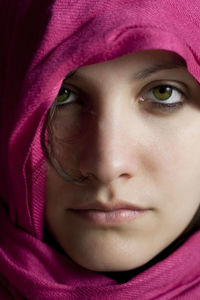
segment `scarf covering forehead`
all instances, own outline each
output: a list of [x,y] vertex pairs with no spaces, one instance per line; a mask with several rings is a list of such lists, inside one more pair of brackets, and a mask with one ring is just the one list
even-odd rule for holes
[[6,1],[0,0],[0,31],[1,37],[0,60],[0,105],[1,109],[0,156],[1,173],[0,182],[0,193],[1,197],[0,210],[1,229],[0,234],[0,299],[31,299],[35,300],[58,299],[149,299],[198,299],[200,294],[200,235],[198,231],[171,255],[124,284],[118,284],[112,279],[101,274],[83,269],[43,242],[45,191],[45,167],[40,138],[47,112],[58,92],[62,82],[67,73],[81,66],[105,61],[140,50],[151,49],[162,49],[174,51],[185,59],[189,71],[200,82],[200,1],[154,0],[129,0],[125,1],[115,0],[106,1],[82,0],[73,1],[67,0],[52,1],[48,0],[10,0]]

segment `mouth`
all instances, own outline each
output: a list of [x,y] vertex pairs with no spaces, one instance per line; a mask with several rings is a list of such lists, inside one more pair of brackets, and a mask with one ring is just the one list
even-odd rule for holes
[[112,204],[103,204],[99,202],[79,208],[72,208],[68,209],[73,215],[86,221],[87,222],[91,223],[94,225],[118,225],[132,221],[142,216],[152,209],[147,208],[143,208],[139,206],[128,203],[122,202],[119,201]]

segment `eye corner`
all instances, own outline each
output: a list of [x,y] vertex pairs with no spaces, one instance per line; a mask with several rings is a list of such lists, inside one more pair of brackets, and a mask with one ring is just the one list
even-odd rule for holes
[[[178,84],[168,80],[167,81],[161,80],[157,81],[154,81],[148,84],[144,87],[142,89],[137,98],[139,102],[143,107],[144,105],[145,110],[152,112],[171,113],[175,112],[176,111],[182,107],[187,102],[188,98],[187,94],[186,94],[184,89],[178,86]],[[161,94],[156,96],[156,94],[153,90],[154,90],[158,88],[157,92]],[[163,90],[158,91],[161,87]],[[166,88],[170,89],[167,92]]]

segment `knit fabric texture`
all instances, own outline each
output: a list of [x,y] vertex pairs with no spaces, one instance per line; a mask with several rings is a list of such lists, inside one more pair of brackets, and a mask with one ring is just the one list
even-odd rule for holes
[[160,49],[173,51],[183,57],[191,74],[200,82],[200,0],[187,1],[167,0],[75,0],[20,0],[0,0],[0,35],[1,39],[0,56],[0,112],[1,116],[0,139],[0,199],[0,299],[61,300],[68,299],[129,300],[174,299],[191,300],[200,298],[200,232],[198,231],[189,237],[186,242],[169,256],[123,284],[119,284],[104,274],[87,270],[75,264],[65,256],[47,245],[43,239],[44,227],[45,184],[46,178],[45,159],[41,144],[41,135],[47,113],[54,100],[67,73],[79,67],[109,60],[140,50]]

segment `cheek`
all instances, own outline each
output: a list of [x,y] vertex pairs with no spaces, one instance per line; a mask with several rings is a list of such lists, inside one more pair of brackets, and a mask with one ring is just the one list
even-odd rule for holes
[[200,169],[200,116],[198,111],[193,109],[187,108],[180,116],[176,116],[171,119],[157,119],[149,124],[148,123],[151,132],[148,131],[144,141],[143,159],[146,154],[145,163],[151,176],[158,176],[157,180],[168,180],[171,184],[179,182],[179,179],[185,181],[195,182],[199,181]]
[[151,174],[154,186],[157,192],[157,204],[162,218],[166,221],[170,220],[171,224],[177,226],[178,221],[180,226],[187,225],[192,218],[198,207],[200,202],[200,187],[199,183],[200,175],[200,135],[196,127],[192,127],[181,130],[173,134],[167,135],[164,134],[158,138],[160,142],[159,145],[152,146],[151,157]]
[[163,174],[163,176],[167,176],[168,181],[172,183],[178,184],[179,182],[183,185],[182,188],[183,188],[185,183],[186,187],[188,184],[192,186],[194,184],[197,190],[198,186],[197,184],[199,181],[200,177],[200,136],[191,136],[189,131],[182,135],[177,135],[174,139],[170,138],[168,143],[163,141],[164,148],[162,148],[160,157],[158,160],[159,166],[160,164],[160,169]]

